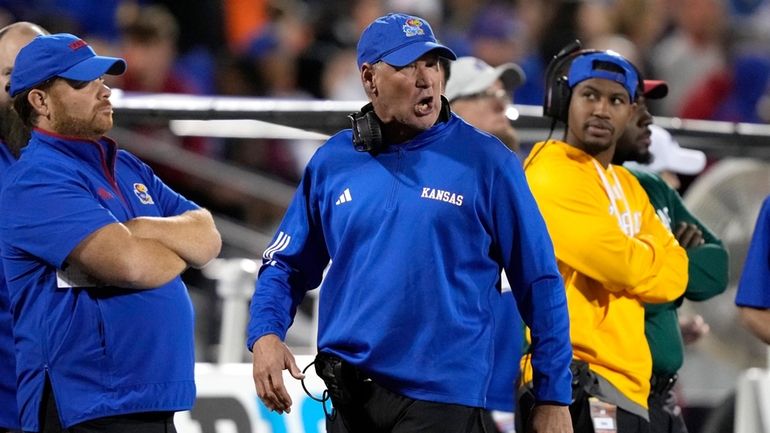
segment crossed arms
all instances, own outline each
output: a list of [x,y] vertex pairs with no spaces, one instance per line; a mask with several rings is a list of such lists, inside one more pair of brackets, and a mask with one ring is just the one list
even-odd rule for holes
[[188,266],[201,267],[217,256],[221,248],[221,239],[210,213],[206,209],[189,210],[177,216],[163,217],[141,217],[122,223],[109,224],[95,231],[76,246],[67,258],[67,262],[80,268],[90,275],[103,282],[114,286],[137,289],[149,289],[163,285],[177,276]]

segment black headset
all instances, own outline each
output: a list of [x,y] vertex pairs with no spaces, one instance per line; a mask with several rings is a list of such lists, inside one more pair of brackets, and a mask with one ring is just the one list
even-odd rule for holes
[[348,117],[351,122],[353,140],[353,144],[356,151],[363,152],[371,152],[376,153],[380,151],[383,146],[382,128],[381,121],[374,112],[372,103],[368,103],[358,112],[349,114]]
[[[384,148],[384,143],[382,133],[382,123],[374,111],[372,103],[368,103],[358,112],[350,114],[346,117],[350,118],[353,137],[353,145],[356,151],[377,154]],[[438,121],[447,121],[450,117],[450,105],[448,100],[442,95],[440,99],[442,104]]]
[[[579,40],[575,40],[567,45],[555,55],[547,67],[545,72],[546,84],[543,106],[543,115],[562,122],[566,123],[568,118],[569,107],[572,91],[569,85],[567,74],[569,64],[577,57],[587,54],[605,52],[601,50],[589,49],[582,49],[582,45]],[[640,94],[643,88],[643,80],[640,71],[629,61],[628,63],[635,71],[639,80],[637,94]]]
[[568,64],[582,51],[582,44],[578,39],[571,42],[563,48],[556,54],[548,65],[545,72],[546,84],[543,106],[543,115],[548,116],[555,120],[567,122],[571,92],[566,73]]

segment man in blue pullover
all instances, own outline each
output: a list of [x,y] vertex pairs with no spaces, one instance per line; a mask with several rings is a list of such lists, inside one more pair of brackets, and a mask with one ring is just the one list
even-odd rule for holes
[[192,304],[179,274],[188,266],[203,266],[217,255],[222,244],[210,213],[171,190],[145,164],[103,135],[112,128],[112,108],[103,74],[121,74],[127,66],[122,59],[97,56],[86,42],[68,33],[36,37],[18,53],[9,83],[15,109],[26,126],[34,129],[29,143],[5,176],[0,201],[0,239],[13,319],[21,427],[25,432],[114,433],[174,433],[173,413],[191,409],[195,398],[193,324]]
[[522,317],[532,331],[537,407],[532,427],[536,432],[572,432],[567,406],[571,397],[569,323],[563,284],[556,267],[552,244],[526,182],[519,159],[497,139],[470,126],[452,113],[442,95],[443,74],[438,57],[455,58],[454,52],[437,42],[428,23],[419,17],[391,13],[374,21],[365,29],[359,41],[357,55],[362,84],[371,102],[351,117],[353,128],[341,131],[326,142],[309,162],[294,198],[271,244],[266,249],[252,302],[247,345],[253,353],[254,380],[258,395],[269,410],[288,413],[292,403],[283,383],[282,369],[298,379],[303,377],[283,339],[306,292],[319,286],[325,267],[332,260],[320,292],[317,371],[325,381],[336,411],[326,420],[329,433],[409,432],[466,433],[489,431],[482,419],[495,354],[493,302],[500,302],[489,294],[499,291],[501,269],[505,270]]
[[[2,179],[9,166],[15,161],[22,147],[26,145],[29,138],[29,132],[11,107],[10,98],[6,90],[15,59],[20,49],[37,36],[48,32],[38,26],[28,22],[17,22],[0,29],[0,188],[2,184]],[[0,263],[0,432],[20,430],[19,417],[16,399],[16,367],[10,306],[3,268]]]
[[763,202],[754,229],[750,246],[744,266],[736,295],[735,302],[738,308],[742,322],[754,335],[767,344],[770,344],[770,195]]

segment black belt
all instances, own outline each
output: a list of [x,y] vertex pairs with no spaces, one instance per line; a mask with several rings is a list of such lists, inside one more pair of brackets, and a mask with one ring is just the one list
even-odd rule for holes
[[570,365],[570,369],[572,376],[572,402],[581,400],[588,395],[588,389],[593,382],[594,379],[587,363],[581,360],[573,359]]
[[342,415],[342,420],[349,431],[354,433],[371,431],[370,422],[364,415],[363,404],[368,394],[366,383],[372,381],[367,375],[356,367],[336,356],[319,352],[314,361],[316,372],[326,385],[328,394],[331,398],[334,408],[331,415],[326,416],[332,421],[337,414]]
[[650,393],[652,395],[667,395],[675,385],[678,378],[677,374],[668,375],[662,374],[653,374],[650,381],[651,386]]

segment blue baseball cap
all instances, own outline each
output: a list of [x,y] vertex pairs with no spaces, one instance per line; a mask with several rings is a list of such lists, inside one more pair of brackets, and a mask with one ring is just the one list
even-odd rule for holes
[[[616,53],[608,50],[609,51],[593,52],[580,55],[573,60],[570,67],[568,75],[568,83],[570,88],[572,88],[581,82],[588,79],[597,78],[611,80],[623,85],[633,102],[637,99],[637,91],[640,82],[638,73],[635,68],[627,59]],[[609,71],[605,69],[597,68],[599,63],[609,63],[618,67],[622,72]]]
[[357,61],[359,70],[364,63],[372,64],[381,61],[396,67],[403,67],[415,61],[428,52],[434,50],[439,50],[439,55],[452,60],[456,59],[455,53],[447,47],[438,43],[428,22],[419,17],[403,14],[392,13],[377,19],[368,25],[360,37],[357,48]]
[[57,77],[80,81],[92,81],[105,74],[120,75],[126,70],[126,62],[122,59],[113,57],[97,56],[91,47],[83,40],[71,34],[62,33],[58,34],[37,36],[18,53],[10,79],[10,85],[9,94],[13,97],[44,82],[50,78]]

